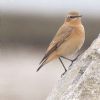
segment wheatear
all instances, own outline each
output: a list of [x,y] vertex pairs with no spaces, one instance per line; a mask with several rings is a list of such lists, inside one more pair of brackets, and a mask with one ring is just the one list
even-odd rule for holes
[[66,58],[67,57],[71,55],[76,53],[82,46],[84,42],[85,38],[85,32],[84,27],[81,22],[81,17],[82,17],[78,12],[74,11],[71,12],[70,11],[65,19],[64,24],[60,27],[52,41],[47,49],[47,50],[44,57],[43,58],[40,63],[40,65],[38,69],[36,70],[39,71],[40,69],[40,68],[44,67],[42,66],[53,60],[58,58],[59,59],[61,63],[64,68],[65,72],[61,75],[64,75],[67,70],[62,61],[61,58],[62,57],[66,59],[71,61],[72,62],[70,66],[72,65],[73,61],[75,61],[77,57],[73,60]]

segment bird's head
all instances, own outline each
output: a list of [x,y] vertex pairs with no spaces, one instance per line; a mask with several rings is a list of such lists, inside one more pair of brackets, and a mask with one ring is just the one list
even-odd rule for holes
[[80,23],[81,21],[81,17],[82,17],[78,12],[74,11],[71,12],[70,11],[65,19],[65,22],[67,22],[71,24]]

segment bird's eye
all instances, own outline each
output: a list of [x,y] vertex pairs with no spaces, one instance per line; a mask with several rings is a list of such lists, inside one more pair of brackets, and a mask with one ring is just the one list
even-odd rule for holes
[[76,18],[74,16],[70,16],[70,18]]
[[68,19],[72,18],[76,18],[73,16],[67,16]]
[[69,16],[69,18],[76,18],[83,17],[81,15],[79,16]]

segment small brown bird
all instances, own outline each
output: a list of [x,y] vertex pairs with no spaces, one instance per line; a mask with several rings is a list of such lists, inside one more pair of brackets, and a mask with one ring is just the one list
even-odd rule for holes
[[71,66],[73,62],[77,59],[78,56],[73,60],[66,58],[67,57],[71,55],[76,53],[82,46],[84,42],[85,38],[85,32],[84,27],[81,22],[81,17],[82,17],[78,12],[74,11],[71,12],[70,11],[65,19],[64,24],[60,27],[52,41],[47,49],[46,53],[42,60],[41,60],[39,68],[36,70],[38,71],[46,64],[51,61],[55,59],[59,58],[60,61],[65,70],[65,72],[61,75],[64,75],[67,71],[67,70],[63,63],[61,59],[61,57],[71,61],[72,62],[70,66]]

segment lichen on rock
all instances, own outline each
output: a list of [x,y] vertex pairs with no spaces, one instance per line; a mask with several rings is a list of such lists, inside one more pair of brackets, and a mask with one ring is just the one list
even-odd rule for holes
[[48,100],[100,100],[100,34],[97,39],[95,39],[93,43],[91,45],[78,59],[72,66],[68,71],[63,77],[64,78],[61,78],[55,86],[50,94],[47,99]]

